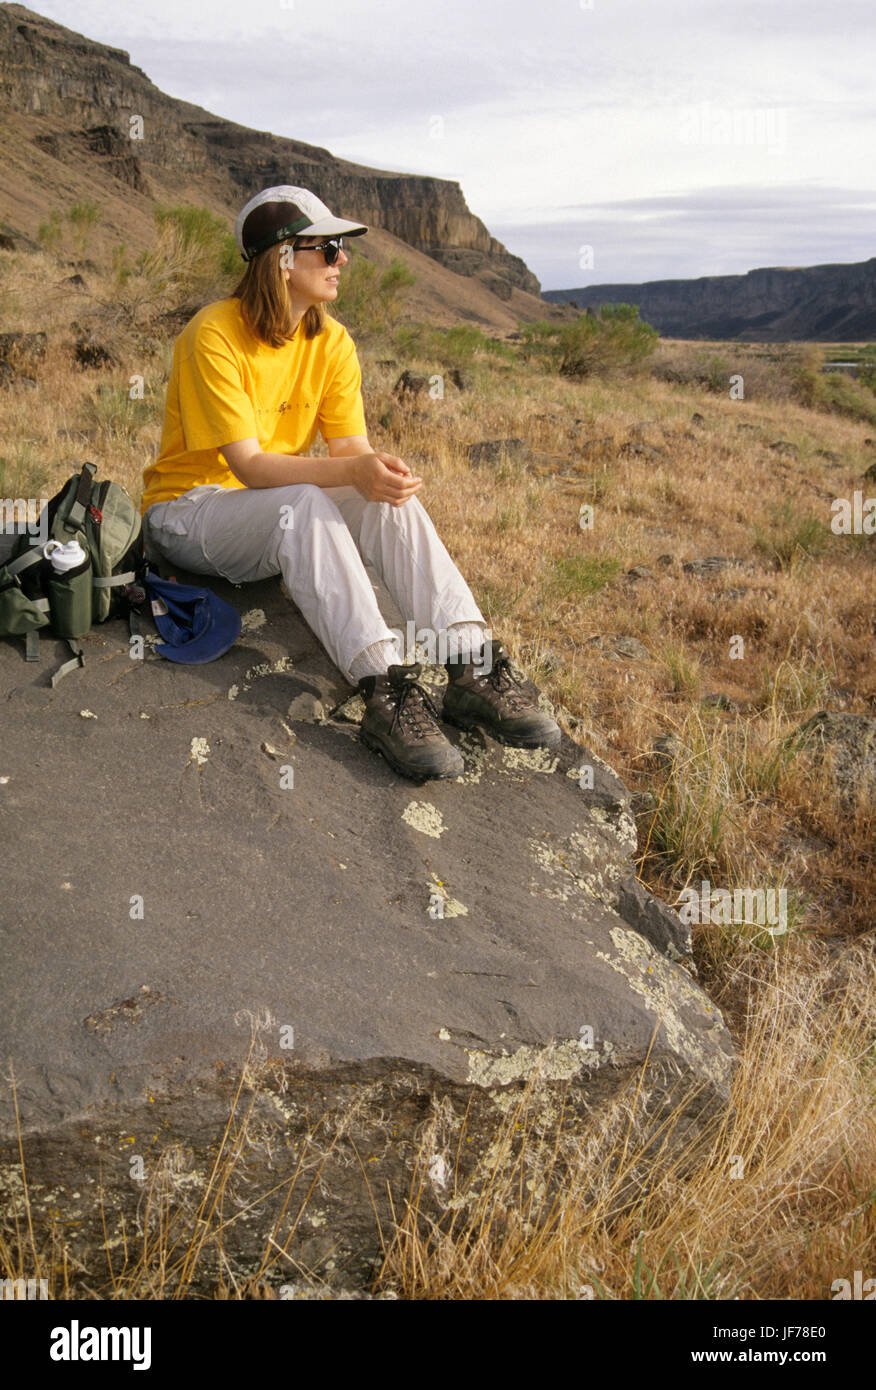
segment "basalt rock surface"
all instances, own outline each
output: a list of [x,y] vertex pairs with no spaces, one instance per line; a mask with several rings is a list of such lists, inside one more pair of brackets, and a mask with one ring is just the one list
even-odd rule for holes
[[[33,1211],[63,1210],[86,1265],[104,1243],[102,1221],[109,1217],[111,1244],[143,1220],[144,1184],[159,1180],[183,1202],[203,1191],[241,1074],[249,1137],[231,1188],[265,1217],[236,1223],[230,1241],[240,1267],[248,1267],[303,1153],[324,1164],[318,1190],[291,1246],[299,1266],[365,1289],[381,1251],[375,1218],[392,1225],[385,1191],[406,1191],[418,1160],[431,1164],[425,1208],[438,1216],[495,1148],[497,1134],[528,1085],[540,1126],[562,1121],[575,1154],[636,1116],[635,1134],[647,1148],[674,1111],[672,1152],[692,1151],[728,1101],[734,1054],[723,1020],[692,974],[687,927],[635,879],[636,832],[628,792],[607,764],[565,735],[559,753],[507,749],[485,736],[445,729],[464,754],[466,772],[457,780],[419,785],[402,779],[358,740],[361,704],[274,580],[241,588],[207,580],[244,614],[241,636],[226,656],[200,667],[167,663],[147,640],[142,659],[133,658],[126,625],[112,620],[85,637],[86,665],[51,688],[48,678],[66,650],[48,638],[40,664],[25,663],[19,642],[0,642],[0,690],[4,726],[0,794],[4,859],[0,1130],[4,1138],[0,1186],[12,1205],[21,1200],[13,1076]],[[443,667],[426,664],[425,676],[440,701]],[[379,582],[377,593],[390,624],[403,626]]]

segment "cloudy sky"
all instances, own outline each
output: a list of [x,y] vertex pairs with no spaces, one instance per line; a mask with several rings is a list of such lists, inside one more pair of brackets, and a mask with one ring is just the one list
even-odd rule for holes
[[546,288],[747,271],[758,266],[850,262],[876,256],[876,160],[874,156],[876,5],[868,0],[456,0],[150,0],[35,0],[31,8],[94,39],[124,48],[160,89],[241,123],[323,146],[346,160],[458,180],[470,208],[509,249],[523,257]]

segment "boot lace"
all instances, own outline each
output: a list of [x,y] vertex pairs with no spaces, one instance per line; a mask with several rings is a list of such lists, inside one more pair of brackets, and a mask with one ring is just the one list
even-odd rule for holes
[[493,661],[489,672],[475,678],[477,682],[490,684],[494,689],[505,697],[510,708],[520,709],[529,708],[529,702],[519,688],[519,683],[512,673],[509,656],[500,656]]
[[409,730],[419,741],[433,732],[441,716],[426,689],[414,678],[405,678],[389,695],[395,706],[390,728],[390,735],[394,732],[397,726]]

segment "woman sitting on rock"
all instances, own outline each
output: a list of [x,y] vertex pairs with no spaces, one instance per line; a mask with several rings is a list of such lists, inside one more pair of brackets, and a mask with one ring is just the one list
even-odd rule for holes
[[[359,689],[365,704],[361,738],[402,774],[418,780],[460,775],[464,760],[439,727],[439,718],[466,729],[479,725],[503,742],[527,747],[558,744],[560,729],[525,696],[509,667],[508,652],[491,636],[479,608],[416,495],[423,482],[401,458],[373,448],[367,436],[357,352],[347,330],[324,309],[337,298],[341,268],[348,263],[341,237],[365,234],[366,226],[335,217],[312,192],[291,185],[265,189],[246,204],[235,222],[235,237],[247,270],[230,296],[200,309],[175,341],[159,458],[144,470],[143,514],[147,553],[199,574],[218,575],[238,585],[280,574],[293,600],[337,667]],[[374,565],[406,620],[445,638],[448,681],[442,712],[419,681],[420,664],[402,665],[403,655],[379,610],[364,562]],[[309,454],[318,431],[327,445],[329,458]]]

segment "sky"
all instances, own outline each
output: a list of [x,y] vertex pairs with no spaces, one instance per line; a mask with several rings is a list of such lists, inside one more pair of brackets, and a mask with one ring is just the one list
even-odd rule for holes
[[161,90],[239,123],[325,147],[337,156],[378,168],[431,175],[459,182],[469,208],[509,250],[523,258],[546,290],[597,284],[742,273],[752,268],[860,261],[876,255],[876,82],[876,4],[868,0],[495,0],[260,0],[36,0],[31,8],[93,39],[124,49]]

